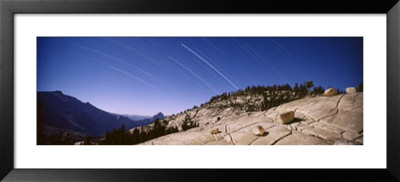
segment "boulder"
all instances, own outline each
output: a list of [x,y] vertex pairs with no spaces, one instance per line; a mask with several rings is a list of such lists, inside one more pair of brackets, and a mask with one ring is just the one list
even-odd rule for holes
[[324,95],[325,96],[329,96],[327,97],[338,95],[338,93],[336,89],[332,88],[329,88],[325,90]]
[[291,131],[287,130],[284,126],[276,126],[269,129],[268,130],[268,135],[264,136],[265,137],[260,137],[252,143],[250,144],[253,145],[271,145],[275,143],[280,139],[286,136],[290,135]]
[[357,93],[356,88],[352,87],[348,87],[347,89],[346,87],[346,93],[350,94],[351,93],[356,93],[356,91]]
[[259,136],[263,136],[265,132],[264,128],[262,126],[258,125],[254,127],[253,130],[252,129],[254,135]]
[[282,113],[278,116],[277,121],[278,122],[283,124],[287,124],[293,121],[294,117],[294,113],[293,111],[289,111],[287,112]]
[[216,134],[220,133],[219,129],[217,128],[217,129],[212,130],[211,129],[210,134]]

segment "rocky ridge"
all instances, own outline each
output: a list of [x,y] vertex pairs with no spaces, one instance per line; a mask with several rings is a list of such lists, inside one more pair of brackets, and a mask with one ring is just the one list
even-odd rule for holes
[[[177,127],[181,132],[174,133],[156,138],[140,144],[147,145],[304,145],[363,144],[363,92],[350,92],[346,94],[323,96],[307,97],[289,102],[269,109],[264,111],[255,109],[257,111],[244,111],[243,108],[231,107],[233,105],[243,103],[253,103],[253,106],[259,106],[263,99],[262,96],[236,96],[228,99],[210,103],[203,107],[190,109],[184,113],[171,116],[165,119],[165,123],[170,127]],[[182,132],[181,124],[187,114],[189,115],[192,121],[198,123],[199,126]],[[292,122],[285,124],[278,122],[279,114],[294,111],[294,118]],[[295,94],[289,91],[278,94],[281,97],[295,98]],[[264,132],[259,132],[261,127]],[[258,134],[253,133],[258,131]]]

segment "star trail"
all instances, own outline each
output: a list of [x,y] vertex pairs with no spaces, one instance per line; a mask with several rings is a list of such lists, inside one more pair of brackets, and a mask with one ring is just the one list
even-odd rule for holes
[[356,86],[363,82],[363,37],[37,37],[37,91],[52,91],[59,90],[66,94],[90,103],[99,108],[113,113],[151,115],[161,112],[167,115],[179,112],[208,101],[211,97],[224,92],[231,92],[254,85],[293,84],[312,80],[316,86],[333,87],[343,89],[350,86]]

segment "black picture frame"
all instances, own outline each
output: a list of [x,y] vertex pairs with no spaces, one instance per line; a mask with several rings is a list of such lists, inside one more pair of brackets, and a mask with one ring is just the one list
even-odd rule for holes
[[[399,94],[400,62],[400,3],[396,0],[383,1],[379,0],[370,1],[362,0],[305,0],[301,1],[285,0],[266,0],[262,1],[250,0],[245,1],[235,0],[220,0],[216,1],[208,0],[135,0],[131,1],[101,0],[0,0],[0,120],[0,179],[7,181],[217,181],[238,180],[301,181],[359,181],[363,180],[382,181],[400,181],[400,129]],[[109,13],[237,13],[241,14],[258,13],[344,13],[381,13],[387,15],[387,169],[381,169],[98,169],[14,169],[14,15],[19,13]]]

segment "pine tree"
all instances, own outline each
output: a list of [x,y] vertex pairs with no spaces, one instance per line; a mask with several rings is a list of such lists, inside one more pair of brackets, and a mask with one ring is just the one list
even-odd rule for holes
[[356,92],[363,92],[363,83],[360,83],[356,90],[358,91]]
[[83,145],[91,145],[92,138],[90,136],[86,135],[86,137],[85,137]]
[[310,92],[311,87],[313,87],[313,81],[308,81],[307,80],[306,85],[308,92],[308,96],[312,95],[311,94],[311,90]]

